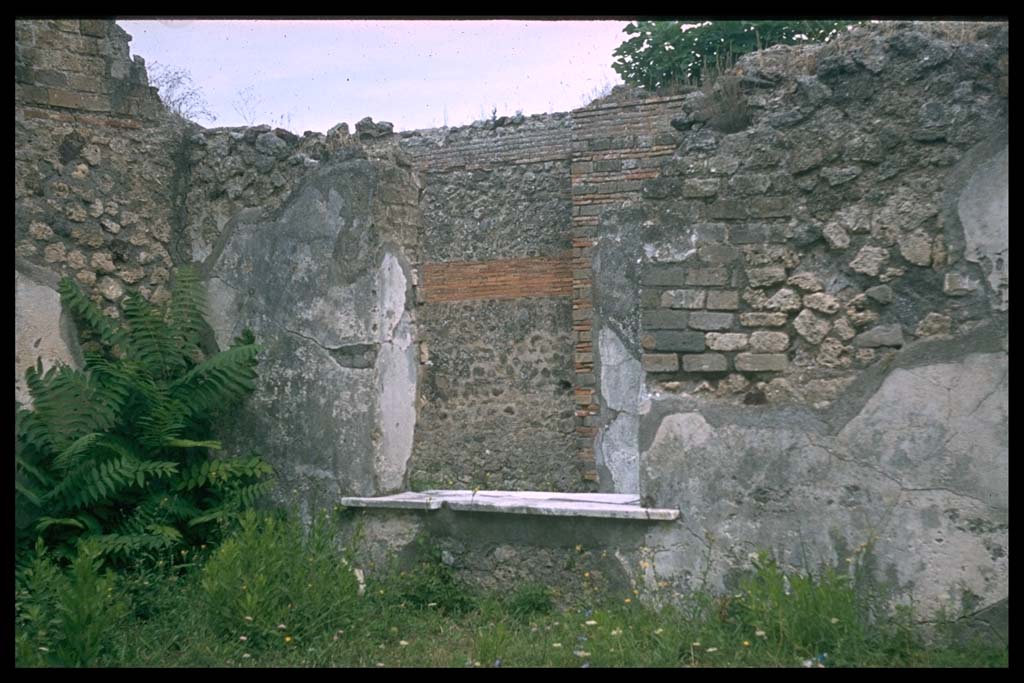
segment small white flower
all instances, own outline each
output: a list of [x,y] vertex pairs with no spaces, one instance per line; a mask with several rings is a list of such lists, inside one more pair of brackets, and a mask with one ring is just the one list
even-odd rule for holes
[[283,630],[287,628],[285,624],[281,623],[277,625],[277,627],[278,629]]
[[711,647],[706,649],[706,652],[710,653],[717,652],[719,648],[715,647]]
[[409,645],[409,642],[404,640],[400,640],[399,643],[400,646],[404,647]]
[[248,653],[243,653],[242,656],[242,658],[251,658],[251,655]]
[[239,638],[240,641],[244,642],[248,640],[247,636],[243,635],[239,636]]
[[585,625],[590,626],[597,625],[598,622],[595,620],[588,620],[584,622]]
[[836,624],[839,623],[840,619],[834,617],[830,619],[830,623],[832,624]]
[[563,644],[559,643],[554,643],[553,642],[552,647],[557,648],[561,648]]

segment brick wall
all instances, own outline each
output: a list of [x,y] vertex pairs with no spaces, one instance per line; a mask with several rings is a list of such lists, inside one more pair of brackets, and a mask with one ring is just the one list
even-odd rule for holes
[[413,487],[444,486],[577,491],[589,488],[575,459],[571,325],[570,154],[572,121],[567,114],[497,119],[459,128],[403,133],[399,144],[412,160],[423,183],[417,319],[421,348],[420,405],[410,474]]
[[680,135],[669,126],[670,119],[680,112],[681,97],[656,97],[624,103],[600,104],[573,111],[572,172],[572,240],[574,381],[577,457],[584,469],[584,478],[594,482],[599,481],[592,442],[598,430],[601,408],[597,383],[594,343],[594,308],[592,259],[597,236],[607,230],[602,224],[602,215],[641,200],[645,181],[658,177],[662,162],[675,152]]
[[427,263],[421,267],[420,297],[423,303],[451,301],[509,299],[529,297],[567,296],[571,293],[572,281],[569,258],[555,258],[512,259],[481,262]]

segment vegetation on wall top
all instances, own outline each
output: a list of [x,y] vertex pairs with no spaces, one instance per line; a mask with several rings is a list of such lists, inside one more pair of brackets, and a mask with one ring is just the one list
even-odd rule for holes
[[766,21],[737,20],[697,23],[684,21],[639,21],[628,24],[623,31],[632,36],[615,50],[613,67],[625,82],[654,90],[676,84],[699,85],[731,66],[739,56],[775,45],[827,41],[855,22],[839,20],[817,21],[794,20]]

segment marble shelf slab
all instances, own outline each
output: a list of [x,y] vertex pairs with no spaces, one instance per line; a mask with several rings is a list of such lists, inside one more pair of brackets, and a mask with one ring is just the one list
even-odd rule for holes
[[634,494],[570,493],[554,492],[473,490],[430,490],[421,492],[404,492],[388,496],[370,497],[342,497],[341,504],[349,507],[436,510],[445,506],[454,511],[491,512],[497,513],[658,521],[670,521],[679,518],[679,510],[673,509],[643,508],[639,503],[639,496]]

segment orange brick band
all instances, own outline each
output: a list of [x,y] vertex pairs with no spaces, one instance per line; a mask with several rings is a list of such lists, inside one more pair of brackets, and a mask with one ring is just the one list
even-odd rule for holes
[[422,281],[420,291],[423,303],[446,302],[485,299],[511,299],[529,297],[546,297],[571,296],[573,292],[571,256],[567,254],[556,258],[545,257],[475,262],[447,262],[429,263],[421,265]]

